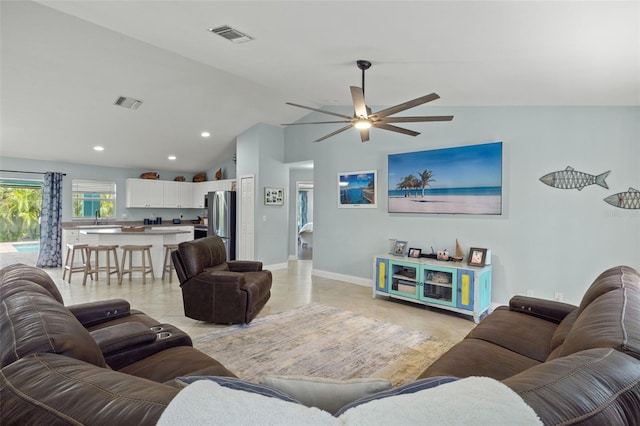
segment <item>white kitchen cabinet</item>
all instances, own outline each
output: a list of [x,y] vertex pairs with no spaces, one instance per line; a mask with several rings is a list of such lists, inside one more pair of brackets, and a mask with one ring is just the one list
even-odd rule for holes
[[166,181],[162,181],[163,189],[163,206],[167,208],[193,208],[193,201],[192,186],[197,184],[188,182]]
[[143,207],[164,207],[163,202],[163,182],[156,180],[131,178],[126,180],[126,208]]

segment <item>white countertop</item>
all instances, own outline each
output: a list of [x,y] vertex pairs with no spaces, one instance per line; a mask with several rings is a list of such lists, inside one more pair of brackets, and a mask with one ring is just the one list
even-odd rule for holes
[[103,228],[101,229],[88,229],[80,230],[80,233],[88,235],[114,235],[118,234],[130,236],[134,236],[138,235],[142,236],[157,235],[171,235],[189,233],[191,232],[186,230],[164,229],[146,229],[142,232],[125,232],[118,228]]

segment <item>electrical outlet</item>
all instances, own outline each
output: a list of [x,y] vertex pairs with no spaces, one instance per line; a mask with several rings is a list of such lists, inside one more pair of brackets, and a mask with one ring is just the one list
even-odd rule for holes
[[534,292],[533,289],[527,289],[526,294],[528,297],[532,297],[534,296]]
[[554,300],[560,302],[564,301],[563,300],[563,293],[559,292],[555,292],[554,295]]

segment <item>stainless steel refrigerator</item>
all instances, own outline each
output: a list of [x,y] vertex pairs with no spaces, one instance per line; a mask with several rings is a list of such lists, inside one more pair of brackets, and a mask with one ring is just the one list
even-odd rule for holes
[[207,217],[208,223],[207,235],[217,235],[223,240],[226,250],[227,260],[235,260],[236,246],[236,191],[217,191],[206,194]]

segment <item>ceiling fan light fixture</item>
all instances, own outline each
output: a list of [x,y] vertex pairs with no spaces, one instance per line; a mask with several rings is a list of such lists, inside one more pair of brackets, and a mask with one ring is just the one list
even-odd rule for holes
[[354,126],[359,129],[367,129],[371,128],[372,125],[369,119],[360,118],[355,122]]

